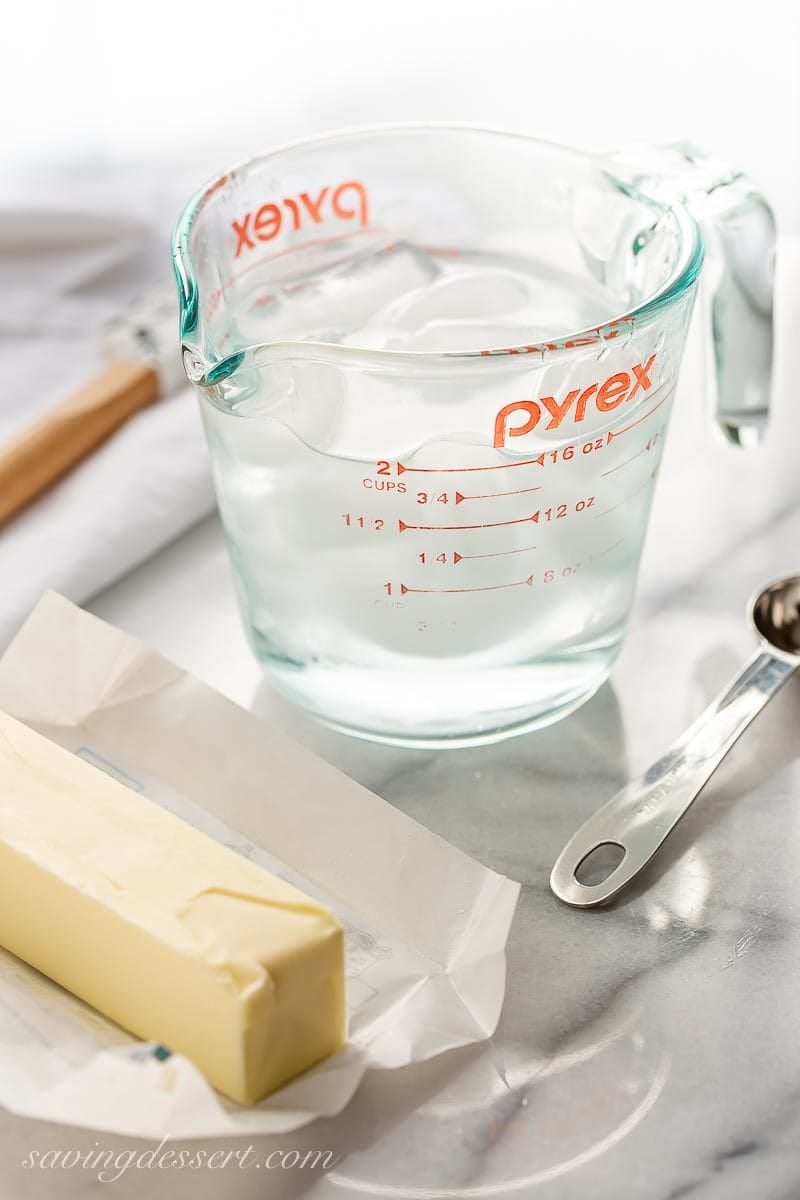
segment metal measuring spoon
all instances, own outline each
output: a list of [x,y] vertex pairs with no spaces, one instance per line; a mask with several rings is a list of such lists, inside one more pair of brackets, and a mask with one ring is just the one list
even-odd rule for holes
[[[549,884],[557,897],[575,907],[592,907],[609,901],[628,885],[650,861],[698,795],[725,755],[759,712],[800,664],[800,575],[778,580],[753,597],[748,607],[750,622],[761,640],[761,646],[734,681],[641,778],[629,784],[585,822],[567,844],[553,867]],[[623,856],[600,883],[584,884],[575,876],[582,863],[599,847],[611,847]]]

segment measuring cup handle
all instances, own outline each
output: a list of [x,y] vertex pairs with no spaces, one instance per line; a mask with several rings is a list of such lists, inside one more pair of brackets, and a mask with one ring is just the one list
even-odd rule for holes
[[686,144],[681,143],[670,146],[623,151],[611,156],[619,175],[642,195],[669,205],[681,204],[688,209],[702,227],[707,255],[698,297],[713,355],[708,355],[708,387],[719,426],[729,441],[742,446],[758,445],[763,435],[769,408],[773,350],[773,298],[776,230],[773,212],[764,197],[746,175]]
[[[767,651],[758,652],[746,665],[734,681],[656,763],[591,816],[567,843],[553,867],[550,883],[555,895],[569,905],[586,908],[606,903],[619,893],[648,863],[699,794],[733,744],[770,699],[794,672],[797,663],[777,658]],[[576,876],[581,865],[593,851],[604,845],[614,846],[625,852],[620,862],[600,883],[582,884]]]

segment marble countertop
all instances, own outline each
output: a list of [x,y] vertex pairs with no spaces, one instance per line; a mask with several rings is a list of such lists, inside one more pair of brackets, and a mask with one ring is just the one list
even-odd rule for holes
[[[555,727],[491,747],[454,751],[410,751],[364,743],[319,728],[273,696],[246,648],[236,613],[221,533],[212,519],[94,602],[93,610],[133,632],[237,699],[280,723],[345,771],[480,860],[524,883],[510,941],[507,999],[500,1027],[490,1043],[448,1054],[417,1069],[370,1075],[345,1114],[257,1148],[327,1148],[340,1157],[333,1170],[251,1171],[130,1171],[112,1186],[116,1197],[370,1197],[519,1196],[558,1200],[797,1200],[800,1185],[800,678],[791,682],[745,734],[645,877],[608,910],[580,912],[559,905],[548,889],[549,868],[570,833],[632,774],[644,768],[728,681],[754,646],[743,615],[748,595],[764,581],[800,566],[800,451],[790,354],[800,319],[800,244],[783,264],[775,412],[764,447],[751,455],[712,438],[702,406],[697,341],[690,347],[663,466],[632,625],[613,679],[583,709]],[[122,1140],[3,1116],[1,1197],[95,1196],[104,1186],[83,1172],[26,1171],[20,1164],[30,1148],[123,1146]]]

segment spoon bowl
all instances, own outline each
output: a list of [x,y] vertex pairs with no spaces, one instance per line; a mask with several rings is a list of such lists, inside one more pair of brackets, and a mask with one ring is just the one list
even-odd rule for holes
[[[748,607],[750,623],[762,642],[760,650],[747,662],[738,676],[656,763],[590,817],[565,846],[551,872],[550,886],[557,897],[574,907],[591,907],[611,901],[647,865],[681,819],[739,736],[800,664],[800,574],[775,581],[754,595]],[[614,865],[598,880],[593,857],[596,850],[608,858],[609,848],[615,851]]]
[[753,597],[750,603],[751,624],[762,639],[773,649],[790,656],[800,656],[800,576],[789,576],[769,585]]

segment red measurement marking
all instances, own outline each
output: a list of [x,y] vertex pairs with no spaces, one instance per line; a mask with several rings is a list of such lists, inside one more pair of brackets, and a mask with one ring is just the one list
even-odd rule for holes
[[457,531],[501,527],[531,522],[538,523],[540,515],[538,511],[528,517],[498,522],[481,524],[445,526],[437,525],[431,526],[406,524],[401,518],[398,522],[399,532],[409,530],[436,531]]
[[436,588],[413,588],[401,583],[401,596],[409,593],[430,594],[458,594],[499,590],[521,586],[532,587],[534,578],[532,574],[526,579],[506,584],[467,588],[444,589]]
[[655,467],[645,480],[643,484],[633,492],[628,495],[623,497],[618,503],[609,509],[595,515],[596,520],[614,511],[629,500],[633,498],[637,495],[654,479],[658,469]]
[[536,459],[495,465],[464,467],[438,468],[417,468],[406,466],[398,461],[396,465],[398,475],[408,472],[419,473],[456,473],[506,469],[522,466],[533,465],[544,465],[545,454],[541,453]]
[[526,494],[542,489],[539,485],[534,487],[521,489],[497,493],[492,493],[476,495],[464,495],[456,490],[455,497],[455,502],[458,504],[466,500],[495,498]]
[[529,546],[500,552],[468,555],[462,555],[457,552],[454,555],[454,562],[456,563],[462,560],[479,559],[497,557],[511,555],[535,550],[537,546]]
[[634,428],[641,423],[649,418],[671,396],[675,389],[675,384],[666,393],[656,405],[645,414],[629,425],[617,431],[609,431],[608,436],[608,442],[610,443],[612,439],[618,437]]

